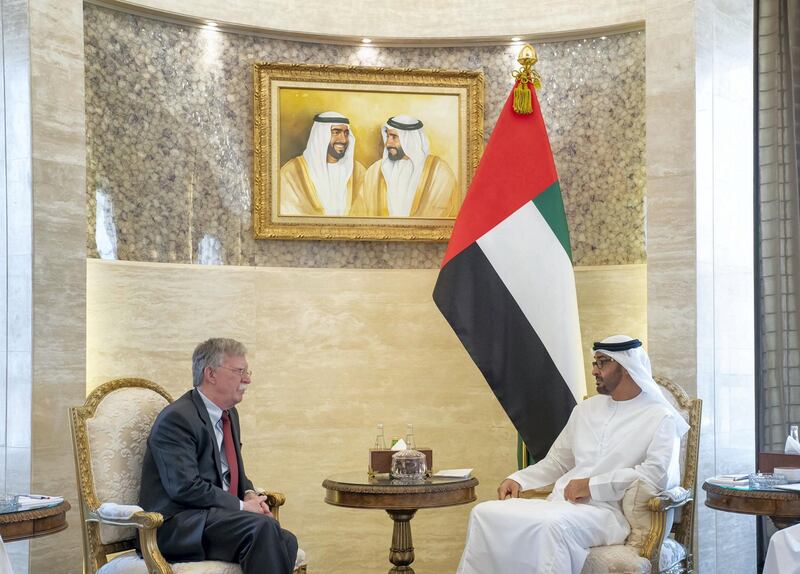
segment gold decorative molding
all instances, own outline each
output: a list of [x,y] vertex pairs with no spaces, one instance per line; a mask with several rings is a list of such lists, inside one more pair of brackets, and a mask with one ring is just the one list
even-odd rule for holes
[[[657,383],[667,389],[674,397],[679,407],[688,413],[690,428],[686,436],[686,456],[682,487],[690,492],[694,492],[698,468],[699,446],[702,409],[702,400],[698,398],[692,398],[680,387],[671,381],[661,377],[654,377]],[[681,520],[674,528],[676,540],[686,548],[689,555],[693,556],[694,500],[687,502],[681,514]]]
[[[655,381],[671,393],[680,409],[687,412],[690,427],[686,435],[686,456],[683,473],[682,487],[690,493],[694,493],[698,469],[699,447],[702,407],[702,400],[698,398],[692,398],[679,386],[668,379],[656,376]],[[681,570],[686,574],[691,574],[693,570],[695,501],[690,497],[681,508],[680,522],[673,524],[673,530],[676,541],[686,549],[687,554],[685,568]],[[655,552],[652,561],[653,567],[658,568],[659,552]],[[662,504],[657,498],[649,502],[653,504]],[[662,533],[665,525],[662,525]]]
[[84,560],[86,572],[93,573],[107,562],[106,555],[134,548],[132,542],[125,541],[111,544],[103,544],[100,538],[98,518],[96,513],[100,503],[95,492],[90,449],[87,428],[87,421],[94,417],[97,409],[102,400],[113,392],[125,388],[144,388],[154,391],[171,403],[172,398],[164,389],[152,381],[136,378],[125,378],[109,381],[99,386],[88,395],[83,406],[70,408],[70,422],[72,431],[80,504],[80,508],[84,546]]
[[253,87],[253,227],[255,239],[310,239],[388,241],[404,240],[423,241],[445,241],[449,239],[454,220],[439,219],[407,218],[408,223],[387,223],[376,217],[343,218],[339,217],[323,217],[319,223],[290,222],[278,217],[273,208],[272,195],[278,186],[272,177],[279,167],[274,165],[271,135],[274,129],[276,102],[272,102],[273,82],[304,82],[316,88],[328,84],[350,88],[359,86],[404,87],[415,90],[448,88],[461,90],[465,93],[464,114],[466,141],[460,143],[466,165],[464,176],[465,181],[461,181],[463,199],[483,151],[484,81],[483,73],[475,70],[416,69],[331,65],[314,65],[259,62],[254,64]]

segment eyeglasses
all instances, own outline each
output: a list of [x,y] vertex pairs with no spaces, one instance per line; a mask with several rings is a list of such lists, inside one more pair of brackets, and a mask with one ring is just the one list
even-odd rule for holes
[[249,369],[241,368],[232,368],[220,365],[216,368],[222,368],[228,370],[237,374],[243,379],[246,375],[248,378],[252,377],[253,372]]
[[605,365],[616,362],[615,360],[610,358],[605,358],[607,359],[599,359],[595,361],[592,361],[591,366],[599,369],[603,369]]

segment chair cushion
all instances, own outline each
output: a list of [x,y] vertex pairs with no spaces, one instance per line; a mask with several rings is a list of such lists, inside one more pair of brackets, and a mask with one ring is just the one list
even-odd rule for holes
[[[606,546],[592,547],[582,569],[582,574],[651,574],[651,565],[649,561],[639,555],[638,551],[635,547],[627,545]],[[665,574],[687,557],[685,548],[672,538],[667,538],[662,546],[659,564],[659,571]]]
[[631,546],[621,544],[617,545],[592,547],[583,566],[582,574],[649,574],[651,570],[651,565],[649,561],[639,555],[637,549]]
[[[96,496],[101,503],[109,501],[124,505],[134,505],[138,503],[142,464],[148,436],[155,418],[168,403],[166,399],[152,390],[143,388],[122,388],[112,392],[101,401],[96,410],[95,416],[87,421],[87,430],[90,448],[92,472]],[[100,525],[101,542],[105,544],[135,537],[134,528]]]
[[[669,572],[687,558],[687,552],[684,546],[672,538],[667,538],[662,545],[659,565],[661,574]],[[683,571],[680,568],[675,571]]]
[[[216,561],[205,561],[201,562],[188,562],[171,564],[174,574],[241,574],[241,569],[238,564]],[[147,574],[147,569],[144,560],[138,557],[134,550],[119,555],[100,568],[96,574]],[[298,552],[295,569],[306,565],[306,554],[301,548]]]
[[143,508],[137,505],[122,505],[111,502],[105,502],[97,509],[97,513],[101,518],[114,521],[117,520],[128,520],[134,513],[143,511]]
[[[237,564],[215,561],[204,561],[202,562],[195,562],[175,563],[171,564],[174,574],[242,574],[241,568]],[[144,560],[138,557],[135,552],[131,551],[114,558],[98,570],[96,574],[148,574]]]
[[[645,481],[637,480],[631,487],[626,490],[622,503],[623,513],[630,525],[631,529],[625,543],[638,549],[643,547],[650,531],[652,514],[648,507],[648,503],[651,498],[657,495],[659,491],[653,486]],[[669,533],[671,529],[673,520],[673,510],[667,511],[665,533]]]

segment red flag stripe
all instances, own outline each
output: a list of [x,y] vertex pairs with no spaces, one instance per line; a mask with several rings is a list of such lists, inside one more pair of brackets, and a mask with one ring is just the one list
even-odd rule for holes
[[442,264],[442,268],[454,257],[521,207],[556,182],[557,174],[538,101],[531,83],[530,88],[533,94],[533,114],[521,115],[513,111],[513,89],[507,100],[483,155],[457,219]]

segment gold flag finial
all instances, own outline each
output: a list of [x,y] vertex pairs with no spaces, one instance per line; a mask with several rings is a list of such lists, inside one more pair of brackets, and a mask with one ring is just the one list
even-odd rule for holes
[[535,89],[541,89],[541,78],[538,72],[532,68],[537,63],[538,59],[535,49],[530,44],[526,44],[521,50],[517,59],[522,68],[515,70],[512,74],[517,81],[517,85],[514,89],[514,97],[513,108],[516,113],[523,114],[528,114],[532,113],[532,95],[529,86],[532,83]]

